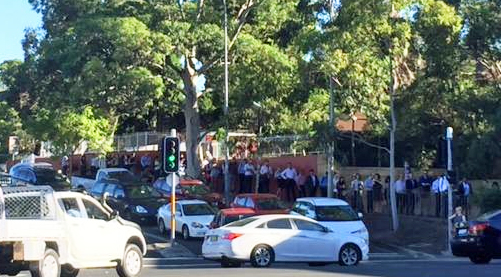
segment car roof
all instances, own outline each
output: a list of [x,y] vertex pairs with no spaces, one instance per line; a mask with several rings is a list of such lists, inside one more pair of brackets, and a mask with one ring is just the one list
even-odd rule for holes
[[249,215],[256,214],[256,213],[253,209],[247,208],[229,208],[225,209],[222,209],[220,210],[222,214],[227,215]]
[[124,168],[103,168],[105,169],[100,169],[100,171],[105,172],[131,172],[128,169]]
[[235,196],[235,198],[239,197],[243,198],[244,197],[249,197],[255,199],[272,198],[278,198],[277,195],[268,193],[262,193],[258,194],[254,193],[247,193],[243,194],[239,194]]
[[316,206],[342,206],[349,205],[346,201],[339,199],[335,198],[321,197],[306,197],[302,198],[299,198],[295,200],[297,201],[308,202]]
[[53,165],[51,163],[43,162],[39,162],[35,163],[18,163],[11,168],[18,168],[22,167],[33,168],[37,167],[38,168],[42,167],[43,168],[49,168],[53,169]]
[[194,204],[206,204],[208,203],[202,200],[192,199],[190,200],[182,200],[176,201],[176,203],[181,205]]

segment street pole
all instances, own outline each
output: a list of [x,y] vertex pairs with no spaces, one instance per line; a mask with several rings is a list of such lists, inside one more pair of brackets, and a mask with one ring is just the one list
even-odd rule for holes
[[224,70],[225,74],[224,78],[225,86],[224,92],[225,96],[224,108],[225,126],[225,155],[224,178],[224,192],[226,203],[229,203],[230,199],[230,187],[229,164],[229,120],[228,116],[229,112],[229,80],[228,57],[228,27],[227,8],[227,4],[226,0],[223,0],[224,10]]
[[[450,219],[452,215],[453,211],[452,186],[451,182],[449,182],[448,193],[448,215],[447,217],[448,225],[447,241],[448,253],[452,253],[450,242],[451,238],[452,228],[452,223]],[[453,128],[451,127],[447,127],[446,131],[447,149],[447,172],[449,173],[453,171],[452,160],[452,146],[453,132]]]
[[[332,198],[333,196],[333,179],[334,153],[334,149],[332,139],[333,141],[333,134],[335,131],[334,116],[334,96],[333,89],[332,76],[329,76],[330,99],[329,110],[329,137],[330,139],[328,143],[328,151],[327,155],[328,163],[328,170],[327,197]],[[331,130],[332,127],[334,130]]]
[[[176,191],[177,177],[177,173],[174,172],[170,174],[171,182],[171,245],[175,245],[176,229]],[[176,129],[171,129],[171,137],[175,137],[177,136]]]

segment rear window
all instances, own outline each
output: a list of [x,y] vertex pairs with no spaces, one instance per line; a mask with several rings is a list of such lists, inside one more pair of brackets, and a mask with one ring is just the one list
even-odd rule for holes
[[237,221],[233,222],[225,226],[228,227],[242,227],[255,221],[257,218],[250,217]]
[[266,199],[257,199],[255,203],[256,208],[260,209],[261,210],[273,210],[284,209],[286,208],[285,204],[280,201],[280,200],[273,198],[268,198]]
[[358,216],[352,208],[348,205],[343,205],[341,206],[317,206],[315,210],[316,210],[316,220],[321,221],[356,221],[360,220]]
[[253,216],[251,215],[233,215],[231,216],[226,216],[224,220],[223,225],[226,225],[233,222],[247,218]]

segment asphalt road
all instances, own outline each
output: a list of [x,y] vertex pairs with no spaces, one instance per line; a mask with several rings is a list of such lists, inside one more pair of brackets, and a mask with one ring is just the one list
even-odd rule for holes
[[[177,277],[186,276],[222,277],[226,276],[253,277],[258,276],[281,277],[308,276],[353,277],[357,276],[364,277],[451,277],[469,277],[473,276],[492,277],[501,277],[501,261],[495,261],[488,265],[474,265],[465,259],[446,258],[444,259],[422,260],[400,260],[366,261],[355,267],[343,267],[336,265],[317,267],[309,267],[304,264],[274,264],[269,268],[259,269],[250,267],[247,263],[244,267],[231,269],[220,268],[219,264],[198,259],[192,260],[165,261],[148,259],[141,276],[156,277],[173,276]],[[78,276],[85,277],[113,277],[118,276],[113,268],[108,270],[83,270]],[[30,276],[26,271],[17,276]]]

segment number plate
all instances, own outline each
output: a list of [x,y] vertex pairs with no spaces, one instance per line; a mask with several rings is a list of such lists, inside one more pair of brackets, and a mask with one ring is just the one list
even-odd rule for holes
[[458,235],[460,236],[464,236],[468,234],[468,230],[466,229],[462,229],[458,230]]
[[218,237],[216,236],[210,236],[210,241],[212,242],[216,242],[218,239]]

